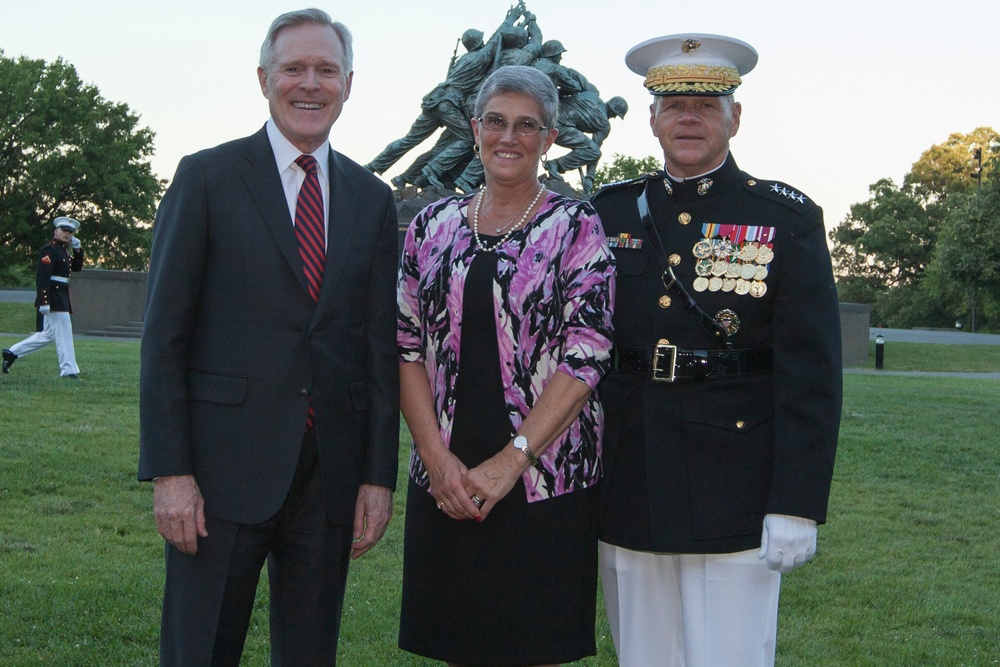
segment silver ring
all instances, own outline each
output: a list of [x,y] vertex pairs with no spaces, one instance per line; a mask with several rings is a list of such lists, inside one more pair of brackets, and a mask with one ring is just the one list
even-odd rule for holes
[[471,501],[478,507],[476,508],[481,508],[485,502],[485,500],[481,498],[476,494],[471,497]]

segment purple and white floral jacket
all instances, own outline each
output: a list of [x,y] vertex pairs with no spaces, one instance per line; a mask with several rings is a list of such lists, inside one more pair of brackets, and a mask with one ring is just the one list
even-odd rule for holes
[[[512,433],[518,429],[554,372],[562,371],[594,389],[610,364],[614,288],[614,258],[609,249],[600,220],[590,204],[549,192],[534,219],[496,249],[498,260],[494,297],[501,372]],[[463,294],[466,277],[477,250],[467,218],[471,196],[455,196],[433,203],[415,217],[407,231],[399,274],[397,339],[400,364],[421,361],[427,370],[443,442],[449,447],[455,407],[454,394],[459,364]],[[593,485],[601,476],[601,439],[604,415],[593,392],[576,420],[539,458],[539,468],[529,467],[523,477],[529,502],[554,497]],[[428,475],[413,447],[409,474],[421,487],[428,488]]]

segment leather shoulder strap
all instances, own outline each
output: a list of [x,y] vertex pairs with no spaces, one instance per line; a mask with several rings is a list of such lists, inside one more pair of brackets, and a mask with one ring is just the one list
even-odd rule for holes
[[648,195],[649,181],[637,197],[638,210],[649,241],[663,269],[661,280],[667,289],[673,291],[681,300],[686,311],[695,318],[712,339],[722,341],[727,348],[732,347],[727,329],[722,323],[716,321],[701,308],[676,277],[670,264],[658,232],[655,226],[648,202]]

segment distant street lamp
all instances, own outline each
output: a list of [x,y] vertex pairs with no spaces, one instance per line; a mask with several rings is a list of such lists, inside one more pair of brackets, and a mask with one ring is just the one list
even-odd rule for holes
[[981,182],[982,162],[982,150],[979,146],[973,149],[973,157],[977,162],[977,166],[975,170],[975,175],[977,182],[977,194],[979,191]]
[[[982,150],[980,146],[973,149],[973,157],[977,163],[975,171],[975,175],[977,182],[977,195],[979,194],[981,182],[982,162]],[[971,329],[972,333],[976,333],[976,323],[977,289],[975,286],[973,289],[972,317],[972,324]]]

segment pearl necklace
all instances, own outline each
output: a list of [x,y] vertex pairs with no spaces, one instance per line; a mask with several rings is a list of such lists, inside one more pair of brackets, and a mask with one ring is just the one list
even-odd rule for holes
[[485,196],[485,191],[481,189],[473,214],[473,232],[475,241],[478,251],[485,252],[493,252],[509,239],[514,232],[521,228],[526,221],[529,214],[546,188],[540,185],[538,190],[534,198],[525,210],[518,223],[511,228],[492,248],[489,248],[481,241],[478,230],[479,215],[483,200]]

